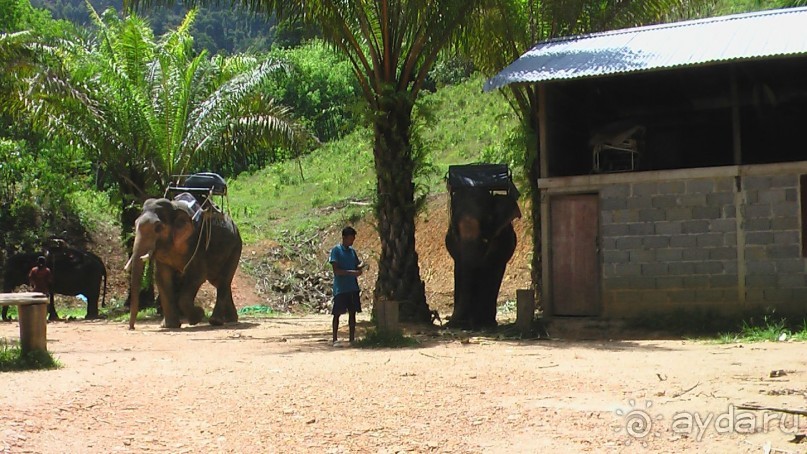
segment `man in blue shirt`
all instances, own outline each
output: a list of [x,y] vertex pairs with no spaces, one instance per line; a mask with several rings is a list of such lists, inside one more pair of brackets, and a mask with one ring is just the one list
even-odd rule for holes
[[351,343],[355,340],[356,313],[362,311],[359,296],[360,292],[357,277],[362,275],[364,264],[358,257],[356,252],[352,246],[355,240],[356,230],[349,226],[342,229],[342,242],[331,249],[329,260],[333,268],[334,275],[333,286],[334,301],[332,310],[333,318],[332,326],[333,330],[333,342],[336,343],[340,314],[349,313],[349,339]]

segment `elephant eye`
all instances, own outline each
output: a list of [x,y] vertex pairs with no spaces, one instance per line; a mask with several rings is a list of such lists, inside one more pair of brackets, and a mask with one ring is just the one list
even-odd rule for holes
[[163,229],[163,225],[161,223],[157,223],[155,227],[155,232],[160,234]]

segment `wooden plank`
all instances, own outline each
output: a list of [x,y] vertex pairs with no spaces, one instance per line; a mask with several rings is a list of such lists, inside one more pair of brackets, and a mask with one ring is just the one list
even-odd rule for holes
[[37,292],[22,292],[20,293],[0,293],[0,306],[19,306],[43,304],[48,304],[48,296],[45,294]]

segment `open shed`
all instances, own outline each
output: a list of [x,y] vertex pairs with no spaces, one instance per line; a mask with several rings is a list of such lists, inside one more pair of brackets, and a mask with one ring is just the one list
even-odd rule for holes
[[613,31],[541,42],[485,84],[486,91],[512,84],[537,84],[540,95],[539,131],[543,272],[542,306],[545,316],[591,316],[607,318],[627,318],[674,312],[702,312],[733,315],[774,308],[777,314],[807,315],[807,144],[803,130],[807,122],[807,8],[792,8]]

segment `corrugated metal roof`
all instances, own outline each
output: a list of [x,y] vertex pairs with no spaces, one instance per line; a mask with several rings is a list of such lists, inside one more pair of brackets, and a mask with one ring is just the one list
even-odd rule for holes
[[540,43],[485,83],[484,90],[488,91],[514,83],[535,82],[593,77],[684,66],[694,66],[736,60],[756,59],[777,56],[807,54],[807,8],[790,8],[627,29],[551,40]]

